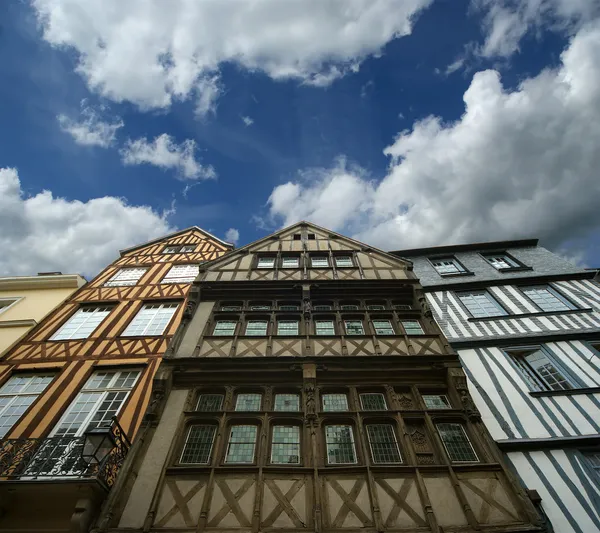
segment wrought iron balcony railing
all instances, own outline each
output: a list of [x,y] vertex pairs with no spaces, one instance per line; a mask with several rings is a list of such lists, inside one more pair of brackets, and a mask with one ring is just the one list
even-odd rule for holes
[[110,440],[113,446],[103,459],[99,462],[82,457],[86,437],[58,436],[37,439],[0,439],[0,480],[24,480],[97,479],[105,488],[109,488],[113,485],[131,444],[115,418],[110,428]]

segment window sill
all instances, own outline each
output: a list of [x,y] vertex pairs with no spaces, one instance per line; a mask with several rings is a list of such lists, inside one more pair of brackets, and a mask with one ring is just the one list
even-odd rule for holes
[[503,273],[520,272],[529,271],[533,271],[533,268],[528,266],[523,266],[521,267],[511,267],[509,268],[495,269],[499,272]]
[[475,272],[468,271],[466,272],[447,274],[437,274],[441,276],[441,277],[445,279],[447,278],[466,277],[471,276],[475,276]]
[[559,396],[567,396],[583,394],[589,394],[600,393],[600,386],[593,387],[584,387],[572,389],[560,390],[531,391],[529,393],[531,396],[536,397]]
[[560,311],[544,312],[545,311],[516,314],[499,315],[488,317],[471,317],[466,320],[470,322],[491,321],[498,320],[520,318],[539,317],[559,315],[579,314],[593,312],[594,308],[581,308],[577,309],[572,309]]

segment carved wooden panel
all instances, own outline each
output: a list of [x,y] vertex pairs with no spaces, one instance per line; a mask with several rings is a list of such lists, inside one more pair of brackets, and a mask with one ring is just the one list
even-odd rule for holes
[[254,475],[238,476],[215,476],[208,515],[207,528],[237,528],[250,529],[252,521],[256,492],[256,479]]
[[446,474],[440,473],[438,474],[430,474],[424,475],[424,482],[432,505],[433,511],[439,525],[445,528],[448,527],[465,526],[469,523],[462,509],[462,506],[454,490],[451,479]]
[[386,529],[398,529],[428,527],[419,493],[416,480],[412,474],[403,477],[387,476],[375,477],[375,487],[383,524]]
[[302,339],[281,339],[277,338],[272,340],[272,353],[267,355],[278,356],[299,356],[303,355],[303,343]]
[[352,529],[373,527],[372,510],[366,477],[360,476],[329,475],[322,478],[322,496],[325,503],[324,516],[325,525],[329,529]]
[[378,337],[378,342],[381,355],[409,355],[408,344],[404,337],[392,337],[390,338]]
[[353,356],[373,355],[376,353],[374,343],[372,337],[360,337],[356,338],[350,337],[346,337],[345,342],[347,350],[348,355]]
[[156,514],[156,518],[153,527],[160,528],[196,527],[197,525],[207,484],[207,478],[200,478],[180,479],[168,477],[163,488]]
[[290,476],[269,476],[264,479],[261,515],[261,529],[281,529],[300,530],[312,527],[312,509],[313,505],[312,490],[312,476],[294,475]]

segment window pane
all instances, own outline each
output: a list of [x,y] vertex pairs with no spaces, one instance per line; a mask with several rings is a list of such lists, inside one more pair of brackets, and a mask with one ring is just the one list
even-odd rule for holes
[[536,374],[547,386],[550,390],[566,390],[574,388],[568,379],[557,367],[542,350],[537,350],[534,352],[529,354],[524,357],[527,362]]
[[65,324],[52,336],[50,340],[57,340],[80,339],[87,338],[98,326],[102,321],[111,311],[111,307],[85,307],[79,309],[75,314],[71,316]]
[[275,264],[275,258],[273,257],[262,257],[258,259],[258,261],[257,268],[274,268]]
[[271,305],[269,304],[255,304],[250,306],[250,310],[253,311],[267,311],[271,310]]
[[103,285],[106,286],[131,286],[136,285],[137,281],[141,278],[148,269],[146,268],[135,268],[126,268],[118,269],[120,270]]
[[257,431],[257,426],[251,425],[240,425],[231,427],[230,438],[225,463],[252,463],[254,460],[254,455]]
[[450,409],[451,407],[450,403],[446,395],[422,395],[425,404],[427,409]]
[[533,287],[523,288],[523,293],[529,297],[543,312],[562,311],[576,308],[574,305],[552,288],[548,286],[539,286]]
[[192,244],[190,245],[183,245],[181,248],[180,252],[183,253],[190,253],[195,251],[197,246],[198,245]]
[[223,401],[223,395],[219,394],[201,394],[199,398],[196,410],[203,412],[213,412],[220,411],[222,407]]
[[293,304],[283,304],[279,306],[279,309],[283,311],[297,311],[300,309],[299,305]]
[[311,266],[317,268],[325,268],[329,267],[329,262],[328,257],[322,256],[324,257],[311,257]]
[[323,411],[327,412],[332,411],[348,411],[348,403],[346,394],[340,393],[342,394],[323,394],[322,398],[323,406]]
[[441,258],[437,259],[431,260],[431,262],[438,273],[443,275],[461,273],[465,272],[465,270],[459,262],[453,258]]
[[169,246],[165,247],[162,253],[165,254],[174,254],[179,252],[180,248],[179,246]]
[[336,267],[352,267],[354,266],[352,260],[353,259],[349,256],[337,256],[336,255],[335,260]]
[[359,306],[358,305],[350,304],[342,304],[340,307],[340,309],[344,311],[353,310],[358,310],[359,308]]
[[367,305],[367,309],[370,310],[385,310],[385,306],[383,305],[378,304],[376,305],[370,304],[372,305]]
[[316,335],[335,335],[334,322],[329,320],[317,320],[315,323],[315,327]]
[[363,325],[361,321],[345,321],[345,327],[347,335],[364,335],[364,330]]
[[191,283],[195,280],[199,273],[199,264],[191,264],[189,265],[174,265],[169,271],[162,281],[161,283]]
[[484,256],[490,264],[499,270],[503,269],[520,267],[518,266],[520,265],[506,254],[498,253],[500,254],[490,254]]
[[384,395],[380,393],[366,393],[364,394],[360,394],[360,398],[361,404],[363,410],[371,411],[386,410],[387,408]]
[[474,291],[466,293],[459,293],[458,296],[461,301],[472,315],[475,318],[507,315],[507,313],[486,290]]
[[282,260],[282,267],[280,267],[284,269],[289,268],[298,268],[299,266],[299,258],[295,257],[283,257]]
[[441,423],[436,426],[451,461],[458,462],[470,462],[479,460],[468,438],[462,425],[455,423]]
[[299,335],[299,325],[298,321],[294,321],[280,320],[277,324],[277,335]]
[[419,322],[415,320],[406,320],[401,322],[403,327],[407,335],[414,335],[425,334]]
[[293,411],[295,412],[300,410],[300,402],[299,395],[295,394],[275,394],[274,411]]
[[296,426],[274,426],[273,430],[271,456],[271,462],[275,464],[300,464],[300,429]]
[[356,463],[356,458],[352,427],[347,425],[335,425],[326,427],[327,464],[352,464]]
[[125,330],[121,336],[147,336],[162,335],[167,326],[171,320],[177,309],[178,303],[165,303],[163,304],[145,304]]
[[402,462],[393,426],[389,424],[375,424],[367,426],[367,432],[373,460],[374,464],[389,463],[400,463]]
[[332,307],[331,305],[321,304],[316,304],[313,309],[316,311],[329,311],[333,308]]
[[206,464],[209,462],[214,438],[216,430],[216,426],[209,426],[195,425],[190,427],[184,448],[181,458],[180,463],[193,464]]
[[236,404],[235,411],[261,411],[261,401],[262,397],[261,394],[255,393],[247,393],[243,394],[238,394]]
[[249,336],[267,336],[267,331],[268,321],[248,321],[245,334]]
[[390,320],[373,320],[373,324],[375,331],[377,335],[394,335],[395,333]]
[[234,336],[237,323],[236,321],[218,321],[215,326],[213,331],[213,335],[218,336]]
[[242,307],[243,306],[237,305],[224,305],[219,309],[222,311],[241,311]]

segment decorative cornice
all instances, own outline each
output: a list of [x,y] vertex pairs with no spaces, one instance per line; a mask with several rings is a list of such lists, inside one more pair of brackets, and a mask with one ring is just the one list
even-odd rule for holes
[[21,276],[17,277],[12,277],[0,278],[0,291],[13,290],[32,290],[41,289],[78,288],[86,284],[87,280],[78,274],[57,274],[55,275]]
[[37,325],[37,321],[33,319],[23,319],[21,320],[14,320],[0,321],[0,328],[23,327],[33,327]]

